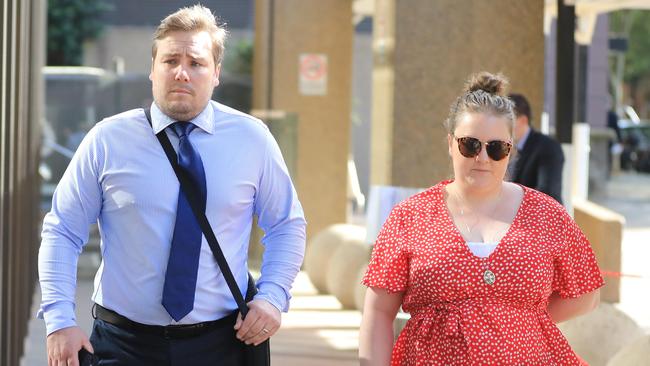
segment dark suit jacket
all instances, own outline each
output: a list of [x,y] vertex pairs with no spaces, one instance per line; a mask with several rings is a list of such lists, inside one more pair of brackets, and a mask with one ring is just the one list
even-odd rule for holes
[[555,140],[537,131],[531,129],[530,133],[522,150],[518,151],[512,174],[512,181],[545,193],[562,203],[561,197],[562,173],[564,161],[564,156],[560,144]]

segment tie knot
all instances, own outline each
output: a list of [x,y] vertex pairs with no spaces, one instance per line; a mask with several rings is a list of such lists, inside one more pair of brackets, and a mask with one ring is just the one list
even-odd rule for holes
[[190,122],[186,122],[180,121],[172,124],[172,129],[179,138],[182,138],[188,136],[193,130],[196,126],[192,123]]

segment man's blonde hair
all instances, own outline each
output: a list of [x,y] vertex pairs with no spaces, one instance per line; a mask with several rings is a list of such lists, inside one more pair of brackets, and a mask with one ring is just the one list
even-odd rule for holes
[[194,31],[204,31],[208,32],[212,40],[212,51],[215,65],[222,63],[227,33],[226,29],[222,26],[218,25],[216,18],[210,10],[202,5],[194,5],[194,6],[182,8],[163,19],[154,34],[152,49],[152,57],[155,59],[157,51],[158,41],[168,36],[170,32],[179,31],[183,31],[187,32]]

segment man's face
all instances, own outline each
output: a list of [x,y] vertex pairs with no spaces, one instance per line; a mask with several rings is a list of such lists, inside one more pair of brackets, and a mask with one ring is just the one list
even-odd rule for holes
[[152,93],[157,106],[167,115],[175,120],[187,121],[195,117],[204,109],[211,97],[213,90],[219,82],[220,65],[216,65],[212,55],[212,43],[209,34],[204,31],[190,32],[176,31],[169,34],[166,38],[159,40],[156,55],[152,62],[151,72],[149,77],[152,82]]
[[525,115],[521,115],[516,117],[514,127],[514,133],[515,141],[519,141],[529,129],[529,123],[528,119]]

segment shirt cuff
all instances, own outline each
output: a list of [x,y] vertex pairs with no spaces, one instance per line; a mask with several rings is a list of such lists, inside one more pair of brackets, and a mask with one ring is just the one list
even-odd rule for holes
[[41,308],[37,313],[37,317],[45,320],[46,328],[46,334],[49,335],[54,332],[61,329],[76,326],[76,318],[73,303],[61,302],[49,306],[45,309]]
[[258,283],[258,288],[259,292],[254,296],[254,299],[262,299],[268,302],[277,308],[280,312],[287,312],[289,309],[289,302],[291,295],[287,292],[280,286],[276,284],[269,282]]

